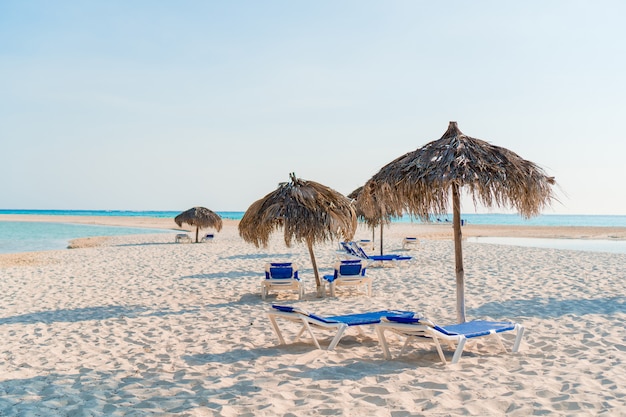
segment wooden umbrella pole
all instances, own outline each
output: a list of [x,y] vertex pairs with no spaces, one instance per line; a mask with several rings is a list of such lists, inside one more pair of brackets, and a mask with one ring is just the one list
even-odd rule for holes
[[307,239],[307,244],[310,257],[312,264],[313,269],[316,282],[317,294],[318,298],[322,296],[322,290],[321,281],[319,276],[319,272],[317,267],[316,260],[313,250],[313,246],[312,241],[308,240]]
[[383,223],[381,223],[380,226],[380,254],[382,257],[383,253]]
[[453,212],[453,230],[454,236],[455,258],[456,285],[457,299],[457,317],[458,323],[464,323],[466,320],[465,312],[464,285],[464,274],[462,248],[462,237],[460,213],[460,196],[459,187],[455,182],[452,186]]

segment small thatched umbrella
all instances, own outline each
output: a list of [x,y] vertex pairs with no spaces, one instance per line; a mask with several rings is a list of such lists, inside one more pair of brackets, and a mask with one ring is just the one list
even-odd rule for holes
[[283,227],[285,244],[290,248],[292,241],[306,243],[311,260],[315,276],[318,294],[321,295],[321,283],[313,249],[313,244],[335,238],[352,239],[356,229],[357,218],[350,200],[337,191],[316,182],[299,179],[292,172],[289,183],[280,183],[277,189],[252,204],[245,213],[239,224],[239,233],[244,240],[258,246],[267,246],[270,234],[275,230]]
[[[372,242],[374,242],[374,231],[376,227],[380,226],[380,255],[383,256],[383,232],[384,226],[389,224],[393,215],[393,207],[388,205],[383,201],[378,200],[372,183],[369,182],[358,188],[347,196],[353,200],[355,205],[355,209],[358,217],[363,219],[368,226],[372,227]],[[391,192],[387,194],[393,195]]]
[[196,227],[196,237],[195,242],[198,243],[198,239],[199,229],[210,228],[208,227],[214,228],[219,232],[222,228],[222,218],[214,212],[204,207],[194,207],[181,213],[175,217],[174,221],[180,228],[184,222],[185,223]]
[[531,162],[523,159],[514,152],[465,135],[458,128],[456,122],[450,122],[448,129],[440,139],[429,143],[421,148],[400,157],[385,166],[369,180],[377,199],[393,207],[393,215],[400,216],[404,211],[428,221],[430,214],[445,214],[452,198],[457,294],[457,320],[465,323],[464,280],[460,207],[460,191],[464,185],[476,204],[480,203],[487,207],[495,206],[515,209],[525,218],[540,214],[541,210],[548,205],[554,197],[552,187],[555,183],[554,178],[547,176],[543,169]]

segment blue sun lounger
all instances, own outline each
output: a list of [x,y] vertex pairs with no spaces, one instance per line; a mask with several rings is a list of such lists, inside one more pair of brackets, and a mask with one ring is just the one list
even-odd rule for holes
[[386,262],[395,265],[399,262],[404,261],[409,261],[413,259],[411,256],[405,256],[396,254],[378,255],[369,255],[355,242],[340,242],[341,252],[352,258],[366,260],[372,263],[377,263],[383,266]]
[[311,313],[297,307],[277,305],[272,305],[272,309],[267,313],[273,328],[279,340],[280,344],[286,344],[277,322],[278,318],[303,325],[293,342],[298,342],[305,331],[309,334],[315,345],[318,349],[321,349],[320,345],[311,328],[317,328],[336,332],[328,347],[328,350],[333,350],[349,327],[354,327],[362,334],[361,326],[378,324],[383,317],[403,317],[407,318],[414,317],[415,313],[406,311],[387,310],[355,314],[334,316],[325,317]]
[[299,300],[303,298],[305,292],[303,280],[298,275],[298,266],[290,262],[285,262],[283,263],[267,263],[265,266],[265,278],[261,280],[261,296],[263,300],[265,300],[270,291],[279,291],[288,290],[297,291]]
[[516,336],[511,352],[517,352],[524,332],[524,327],[518,323],[510,322],[499,322],[479,320],[445,326],[439,326],[425,318],[386,317],[382,319],[380,323],[375,326],[385,358],[390,360],[391,356],[385,336],[385,330],[407,337],[400,354],[402,355],[410,340],[426,341],[434,343],[442,363],[447,364],[440,342],[444,342],[453,348],[456,342],[456,348],[451,363],[455,364],[460,360],[466,341],[484,337],[494,339],[503,351],[507,351],[498,333],[509,332],[515,332]]
[[334,297],[336,287],[349,286],[358,288],[362,286],[365,288],[365,294],[371,297],[372,293],[372,278],[367,276],[366,275],[366,268],[363,260],[344,260],[334,263],[334,271],[332,275],[324,275],[323,277],[324,281],[328,283],[330,287],[330,295]]
[[404,237],[402,244],[403,250],[408,250],[406,249],[410,246],[413,246],[418,247],[420,244],[420,242],[418,238],[414,237]]
[[214,239],[215,235],[213,234],[206,234],[201,240],[201,242],[212,242]]

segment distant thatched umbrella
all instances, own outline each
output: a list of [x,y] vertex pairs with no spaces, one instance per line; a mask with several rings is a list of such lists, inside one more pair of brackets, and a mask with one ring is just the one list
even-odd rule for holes
[[450,122],[448,129],[440,139],[429,143],[421,148],[400,157],[385,166],[369,180],[376,198],[390,206],[393,215],[399,216],[406,212],[423,219],[429,219],[429,214],[445,214],[452,198],[457,292],[457,317],[459,322],[465,322],[464,277],[462,250],[462,237],[460,217],[460,191],[465,185],[475,204],[479,203],[487,207],[495,206],[515,208],[525,218],[540,214],[544,207],[548,206],[554,197],[552,187],[555,183],[554,178],[547,176],[543,169],[531,162],[523,159],[514,152],[465,135],[458,128],[456,122]]
[[239,224],[239,233],[244,240],[258,246],[267,246],[270,234],[274,231],[282,227],[284,231],[284,241],[288,248],[293,241],[306,243],[314,271],[318,293],[321,294],[321,282],[313,250],[313,244],[334,238],[352,239],[356,229],[356,215],[349,199],[333,189],[312,181],[298,179],[293,172],[290,176],[290,182],[280,183],[277,189],[251,205],[245,213]]
[[380,255],[383,256],[383,230],[385,225],[389,224],[392,217],[393,208],[389,206],[383,201],[378,201],[373,189],[373,185],[369,182],[362,186],[357,188],[347,196],[352,199],[354,203],[357,216],[363,219],[368,226],[372,227],[372,244],[374,241],[374,231],[376,227],[380,226]]
[[198,243],[198,239],[199,229],[210,228],[214,228],[219,232],[222,228],[222,218],[214,212],[204,207],[195,207],[183,212],[175,217],[174,221],[180,228],[184,222],[185,223],[196,227],[196,243]]

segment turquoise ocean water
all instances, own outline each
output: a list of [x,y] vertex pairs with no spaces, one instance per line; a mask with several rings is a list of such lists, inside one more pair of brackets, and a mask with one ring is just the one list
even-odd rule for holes
[[[95,236],[108,236],[150,233],[164,233],[164,230],[71,224],[66,223],[10,222],[0,221],[0,253],[12,253],[61,249],[66,248],[71,239]],[[563,226],[626,227],[626,216],[590,215],[542,215],[527,220],[513,214],[463,214],[462,218],[468,224],[493,225]],[[93,210],[12,210],[0,209],[0,214],[95,216],[132,216],[141,217],[174,218],[181,211],[127,211]],[[626,253],[626,241],[601,241],[599,245],[588,241],[577,241],[582,243],[572,249],[579,250],[595,250],[622,253]],[[225,219],[241,219],[245,212],[216,212]],[[431,219],[435,222],[450,222],[452,216]],[[394,221],[420,223],[406,216]],[[552,239],[556,241],[551,247],[558,247],[558,240]],[[545,244],[548,240],[539,240]],[[565,249],[572,247],[571,243]]]
[[167,230],[157,229],[152,229],[104,226],[60,223],[28,222],[10,222],[0,221],[0,254],[63,249],[67,248],[70,240],[78,238],[98,236],[110,236],[155,233],[163,233]]

